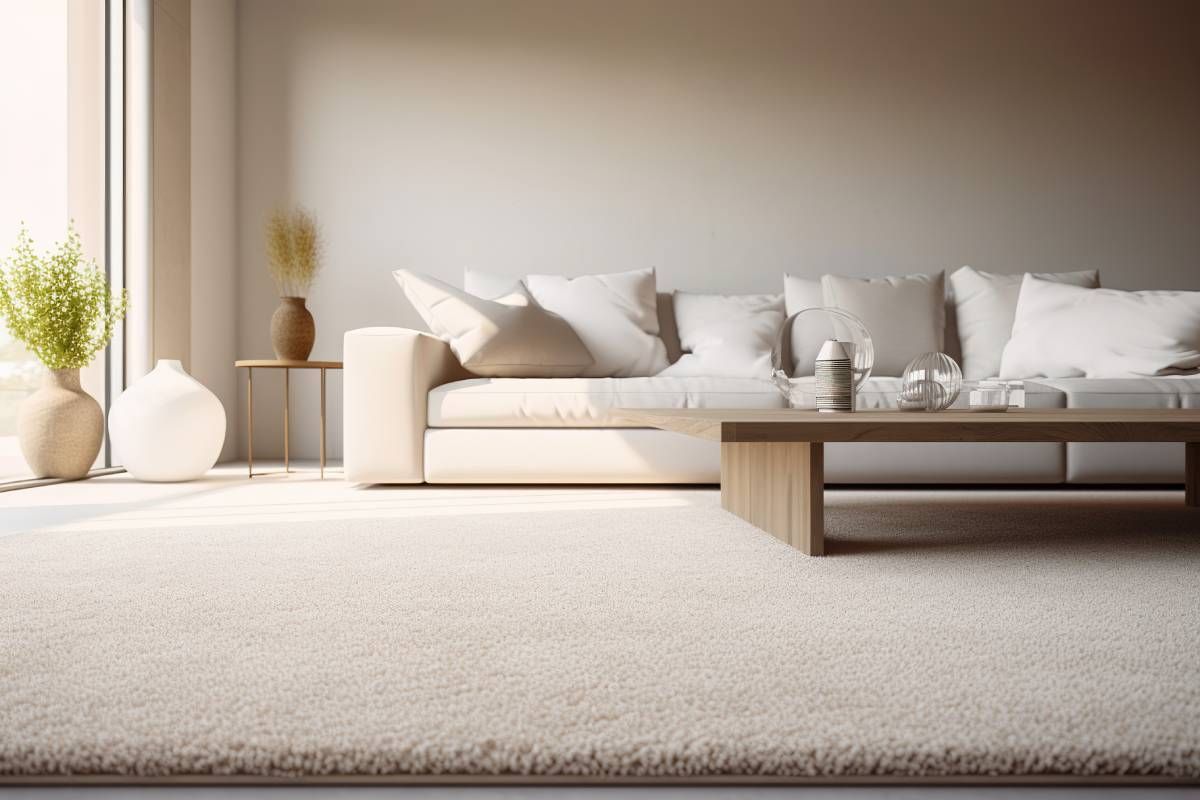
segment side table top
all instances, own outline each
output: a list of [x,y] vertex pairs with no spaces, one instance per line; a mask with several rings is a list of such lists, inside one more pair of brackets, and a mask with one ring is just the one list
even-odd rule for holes
[[343,369],[343,362],[339,361],[282,360],[272,359],[251,359],[247,360],[235,360],[235,368],[276,368],[299,369]]

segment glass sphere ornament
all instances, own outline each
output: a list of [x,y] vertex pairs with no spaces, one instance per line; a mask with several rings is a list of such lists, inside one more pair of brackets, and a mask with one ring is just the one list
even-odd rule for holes
[[928,352],[915,357],[905,368],[898,400],[899,409],[909,411],[940,411],[949,408],[958,397],[962,388],[962,372],[955,360],[942,352]]
[[817,394],[815,372],[816,361],[820,350],[827,340],[836,340],[851,352],[853,387],[855,393],[870,376],[874,362],[874,349],[870,332],[860,318],[842,309],[829,307],[815,307],[802,310],[788,317],[782,326],[772,354],[772,381],[792,408],[817,409]]

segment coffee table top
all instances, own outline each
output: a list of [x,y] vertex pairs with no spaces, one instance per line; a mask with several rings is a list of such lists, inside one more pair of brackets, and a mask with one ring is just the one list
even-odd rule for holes
[[789,409],[614,409],[611,413],[616,420],[683,433],[712,441],[737,442],[1136,442],[1200,442],[1200,409],[1011,409],[1005,412],[974,412],[962,410],[935,412],[905,412],[892,410],[834,413]]

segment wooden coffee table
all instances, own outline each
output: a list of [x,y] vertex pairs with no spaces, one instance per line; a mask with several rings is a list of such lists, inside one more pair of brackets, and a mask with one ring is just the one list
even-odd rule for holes
[[625,409],[612,412],[616,419],[721,442],[721,506],[813,557],[824,554],[823,496],[824,442],[1186,442],[1185,502],[1188,507],[1200,507],[1200,409],[1149,409],[1145,410],[1079,409],[1013,410],[1006,412],[934,412],[865,411],[849,413],[826,413],[798,410],[735,410]]

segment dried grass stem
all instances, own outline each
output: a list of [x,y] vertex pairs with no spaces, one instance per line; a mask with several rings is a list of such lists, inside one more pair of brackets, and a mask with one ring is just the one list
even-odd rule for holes
[[278,210],[273,212],[266,225],[266,248],[270,273],[277,286],[280,296],[289,297],[307,297],[321,266],[322,245],[316,220],[306,209],[300,208],[288,212]]

